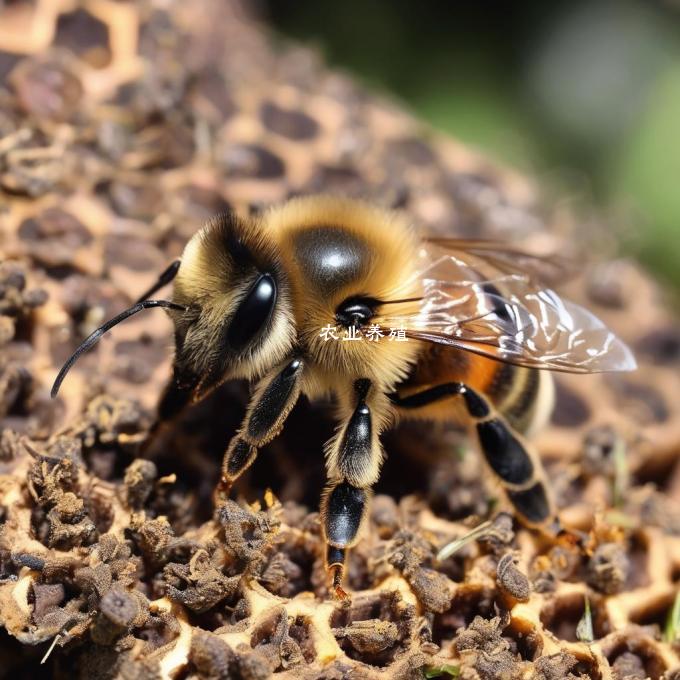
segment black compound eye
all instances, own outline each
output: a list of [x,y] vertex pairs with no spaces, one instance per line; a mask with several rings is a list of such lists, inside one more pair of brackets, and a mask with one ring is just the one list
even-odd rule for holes
[[269,321],[276,303],[277,295],[277,289],[275,280],[272,275],[266,273],[260,275],[253,283],[240,303],[233,317],[230,322],[227,334],[227,341],[231,349],[237,352],[241,351],[258,339],[266,327]]
[[366,324],[375,316],[375,309],[379,303],[375,299],[367,297],[356,297],[346,299],[337,308],[335,314],[336,321],[341,325],[347,327],[353,326],[358,327]]

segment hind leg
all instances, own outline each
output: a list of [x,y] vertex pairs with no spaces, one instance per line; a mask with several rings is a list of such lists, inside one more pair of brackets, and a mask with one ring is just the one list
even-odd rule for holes
[[391,396],[392,402],[400,409],[407,410],[421,408],[438,401],[454,398],[462,399],[480,450],[488,466],[504,487],[507,496],[523,523],[533,527],[546,528],[555,517],[554,509],[543,469],[539,458],[530,443],[511,428],[507,422],[495,409],[485,396],[462,383],[444,383],[404,397],[395,394]]

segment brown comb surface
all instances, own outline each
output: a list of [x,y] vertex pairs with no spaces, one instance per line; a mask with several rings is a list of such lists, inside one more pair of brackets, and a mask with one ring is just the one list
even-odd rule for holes
[[[671,678],[678,672],[678,626],[669,625],[680,579],[680,327],[665,306],[663,292],[628,259],[595,265],[563,290],[601,316],[635,350],[641,369],[630,375],[558,376],[558,400],[551,426],[537,437],[568,533],[553,544],[514,526],[497,489],[483,475],[480,459],[453,430],[405,425],[386,436],[388,459],[364,536],[349,561],[348,602],[329,599],[316,506],[323,481],[322,443],[333,431],[328,409],[300,404],[285,429],[238,485],[240,500],[212,509],[211,494],[224,448],[243,415],[245,385],[228,385],[184,416],[144,461],[139,450],[170,367],[171,323],[157,310],[120,325],[71,371],[56,402],[48,390],[62,362],[92,330],[136,300],[207,218],[228,207],[244,213],[301,192],[341,192],[405,210],[425,230],[445,234],[506,239],[540,252],[615,252],[604,230],[582,224],[537,192],[534,184],[422,125],[395,103],[375,98],[346,76],[326,70],[312,51],[275,42],[236,2],[119,2],[112,0],[10,2],[0,10],[0,450],[0,626],[0,675],[19,677],[327,678],[520,678]],[[436,551],[488,518],[487,531],[440,562]]]

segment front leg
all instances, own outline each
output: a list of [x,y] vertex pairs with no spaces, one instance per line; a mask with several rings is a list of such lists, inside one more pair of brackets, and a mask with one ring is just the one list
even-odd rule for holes
[[299,397],[304,364],[302,358],[296,356],[261,380],[256,387],[250,401],[241,427],[230,443],[225,454],[222,467],[222,477],[217,492],[226,496],[234,481],[254,462],[259,447],[268,443],[280,432],[286,419]]
[[324,493],[321,504],[322,523],[326,545],[326,566],[331,576],[335,594],[340,598],[348,597],[342,588],[347,551],[356,543],[360,529],[367,512],[370,499],[370,487],[377,481],[383,456],[379,438],[379,428],[383,419],[377,416],[389,408],[382,395],[371,390],[371,382],[366,379],[356,380],[353,387],[354,410],[336,436],[327,444],[327,464],[329,485]]
[[194,399],[196,387],[199,381],[196,376],[183,374],[176,364],[173,369],[173,375],[165,387],[158,404],[156,417],[141,447],[141,451],[144,455],[155,446],[162,433],[168,426]]

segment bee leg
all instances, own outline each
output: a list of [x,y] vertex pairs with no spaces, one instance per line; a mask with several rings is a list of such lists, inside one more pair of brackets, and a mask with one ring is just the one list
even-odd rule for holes
[[488,465],[504,486],[507,495],[523,522],[532,527],[546,526],[555,516],[554,511],[540,460],[528,442],[511,428],[507,422],[495,409],[487,398],[463,383],[445,383],[408,396],[390,395],[394,405],[402,409],[419,408],[440,400],[454,396],[462,397],[480,449]]
[[273,439],[280,431],[286,418],[298,399],[304,363],[300,357],[294,357],[259,382],[252,396],[243,422],[238,432],[232,439],[223,459],[221,480],[217,492],[226,495],[234,482],[254,461],[259,448]]
[[325,492],[321,505],[321,512],[322,522],[326,544],[326,568],[331,577],[333,590],[338,599],[346,599],[347,595],[341,586],[344,579],[345,563],[348,550],[357,542],[358,534],[368,509],[370,494],[368,488],[359,488],[342,479],[331,483]]
[[196,380],[189,381],[183,380],[175,376],[173,377],[166,386],[160,399],[157,411],[157,423],[164,423],[174,418],[192,401],[195,389]]
[[374,426],[368,396],[371,385],[369,380],[361,379],[354,384],[356,406],[346,423],[327,447],[327,461],[330,483],[322,498],[321,509],[322,524],[326,543],[326,564],[336,596],[342,599],[348,597],[342,588],[347,551],[356,543],[361,526],[368,509],[370,494],[369,488],[378,478],[382,452],[377,432]]
[[142,454],[150,449],[152,445],[167,423],[173,419],[192,401],[197,380],[193,379],[188,380],[178,375],[177,371],[174,371],[174,375],[166,385],[158,404],[156,418],[152,425],[142,446]]

